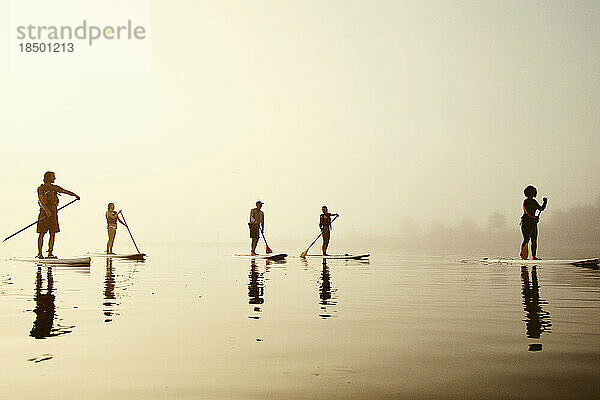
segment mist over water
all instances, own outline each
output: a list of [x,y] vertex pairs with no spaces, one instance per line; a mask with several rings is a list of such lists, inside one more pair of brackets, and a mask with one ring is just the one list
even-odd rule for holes
[[[482,226],[467,218],[459,225],[447,227],[441,224],[432,224],[429,229],[423,230],[410,220],[404,222],[403,230],[404,234],[392,240],[383,240],[390,245],[395,242],[398,246],[406,251],[421,252],[432,254],[488,255],[494,257],[518,257],[522,238],[518,219],[508,220],[504,214],[496,212],[488,217],[487,225]],[[597,257],[600,251],[600,198],[595,203],[580,206],[565,210],[549,208],[540,215],[538,243],[538,253],[541,257],[556,258],[574,258]]]
[[36,216],[35,189],[46,169],[57,172],[57,183],[81,195],[82,201],[65,213],[63,243],[76,220],[77,238],[88,237],[87,247],[104,239],[103,214],[109,201],[124,209],[142,240],[152,243],[227,243],[247,237],[245,221],[256,199],[265,201],[267,231],[271,239],[308,241],[315,236],[319,209],[324,204],[342,216],[336,227],[338,237],[399,235],[407,218],[425,232],[431,225],[456,226],[466,219],[484,227],[489,215],[497,211],[505,215],[509,226],[519,217],[523,188],[530,183],[551,200],[549,211],[593,203],[600,192],[597,169],[600,50],[596,44],[600,33],[600,6],[595,3],[467,2],[459,4],[443,2],[412,3],[380,1],[368,6],[362,1],[245,4],[177,1],[169,4],[152,3],[152,74],[142,75],[9,75],[7,52],[0,54],[0,79],[5,95],[0,100],[4,155],[0,161],[0,173],[5,190],[0,205],[6,211],[1,229],[8,235]]
[[[517,257],[522,239],[519,226],[524,187],[531,184],[550,202],[540,218],[538,255],[543,259],[600,257],[600,182],[597,171],[600,142],[600,2],[445,1],[329,0],[239,2],[235,1],[151,1],[151,74],[11,75],[7,34],[0,37],[0,131],[2,135],[0,225],[2,239],[38,218],[37,189],[46,170],[55,171],[57,184],[80,195],[82,199],[61,211],[55,254],[61,257],[104,251],[107,237],[105,212],[110,201],[123,210],[140,250],[150,255],[144,263],[94,258],[88,268],[50,267],[11,261],[14,256],[35,256],[37,235],[33,227],[0,245],[0,375],[0,398],[162,399],[167,398],[253,399],[507,399],[598,399],[600,278],[598,270],[564,265],[485,265],[475,261],[483,257]],[[372,253],[368,262],[303,260],[297,257],[317,235],[321,206],[341,215],[333,224],[329,253]],[[285,262],[238,259],[230,255],[249,251],[248,213],[258,199],[264,202],[265,234],[273,251],[290,254]],[[114,250],[120,253],[136,252],[126,229],[119,225]]]

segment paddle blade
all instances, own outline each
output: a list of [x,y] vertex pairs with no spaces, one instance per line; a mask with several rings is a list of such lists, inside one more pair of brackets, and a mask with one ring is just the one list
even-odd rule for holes
[[266,248],[266,253],[269,254],[273,252],[270,248],[267,242],[265,237],[264,232],[261,232]]
[[305,251],[301,253],[300,257],[302,258],[306,258],[308,251],[308,249],[306,250]]

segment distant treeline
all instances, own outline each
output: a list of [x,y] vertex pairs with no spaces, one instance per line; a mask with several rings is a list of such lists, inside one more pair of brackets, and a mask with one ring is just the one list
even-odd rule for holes
[[[401,235],[392,239],[383,239],[380,243],[410,252],[434,254],[443,254],[495,256],[518,256],[522,238],[518,219],[509,222],[501,212],[495,212],[488,217],[487,225],[482,227],[470,220],[466,220],[454,227],[447,227],[435,222],[425,229],[414,222],[409,220],[404,221],[400,227]],[[581,206],[565,210],[554,210],[550,208],[542,214],[539,227],[538,253],[540,257],[576,257],[600,256],[600,196],[594,204]]]

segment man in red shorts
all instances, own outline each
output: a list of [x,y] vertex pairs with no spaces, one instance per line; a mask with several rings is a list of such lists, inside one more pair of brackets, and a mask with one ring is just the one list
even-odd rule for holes
[[53,184],[56,178],[54,172],[48,171],[44,174],[44,183],[37,188],[38,200],[40,207],[37,226],[38,238],[38,253],[37,258],[44,258],[42,253],[43,241],[46,232],[49,232],[48,253],[47,258],[56,258],[53,253],[55,238],[55,234],[60,231],[57,211],[59,199],[57,194],[62,193],[74,196],[77,200],[81,199],[78,195]]

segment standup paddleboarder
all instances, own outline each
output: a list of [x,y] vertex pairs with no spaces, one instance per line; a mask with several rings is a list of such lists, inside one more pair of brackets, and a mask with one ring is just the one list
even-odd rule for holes
[[329,244],[332,219],[332,216],[336,217],[340,215],[336,213],[329,213],[327,206],[322,206],[322,214],[320,215],[319,226],[322,233],[323,244],[322,245],[322,251],[323,255],[327,255],[327,249]]
[[37,229],[38,237],[38,253],[37,258],[44,258],[42,253],[43,241],[46,232],[49,232],[48,251],[47,258],[56,258],[53,253],[55,238],[55,234],[60,231],[58,219],[57,208],[59,201],[58,195],[62,193],[72,196],[79,200],[80,196],[55,184],[54,186],[55,176],[55,172],[48,171],[44,173],[43,184],[37,188],[38,200],[40,207],[40,211],[38,217]]
[[105,214],[107,222],[108,241],[107,244],[106,254],[113,255],[113,246],[116,234],[117,228],[117,222],[121,223],[122,225],[127,226],[119,217],[119,212],[114,211],[115,207],[114,203],[110,202],[112,203],[108,203],[108,209]]
[[251,255],[258,255],[256,252],[256,247],[258,243],[261,231],[264,235],[264,214],[261,208],[264,203],[261,201],[257,201],[255,208],[251,209],[250,213],[248,226],[249,226],[251,242]]
[[523,241],[521,247],[520,257],[524,260],[528,258],[528,244],[531,240],[532,258],[534,260],[539,260],[536,255],[537,251],[537,243],[538,229],[537,224],[539,221],[539,216],[535,216],[537,211],[542,211],[546,208],[548,200],[544,196],[542,206],[534,199],[537,195],[537,189],[533,186],[529,185],[524,190],[525,199],[523,203],[523,207],[524,213],[521,219],[521,229],[523,237]]

